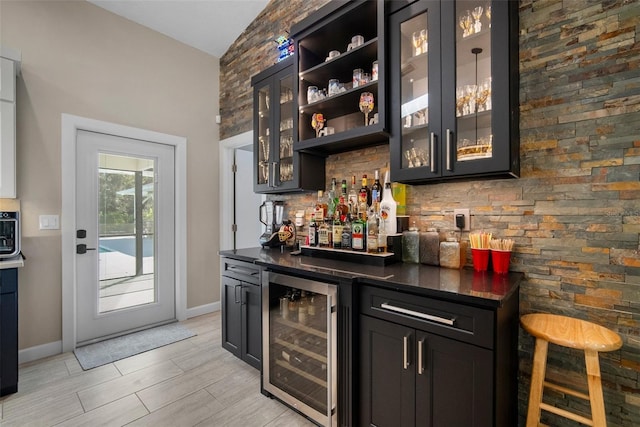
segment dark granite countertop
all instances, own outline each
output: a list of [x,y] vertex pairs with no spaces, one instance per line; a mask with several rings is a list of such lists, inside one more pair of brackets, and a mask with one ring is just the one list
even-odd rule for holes
[[378,285],[390,289],[415,293],[426,296],[492,308],[500,307],[508,299],[517,294],[519,285],[523,278],[523,273],[511,272],[506,275],[498,275],[491,272],[479,273],[470,268],[465,268],[458,270],[417,264],[397,263],[385,266],[376,266],[308,256],[293,256],[290,251],[277,249],[256,248],[221,251],[221,256],[257,264],[273,271],[309,276],[315,279],[336,282],[347,280],[357,283]]

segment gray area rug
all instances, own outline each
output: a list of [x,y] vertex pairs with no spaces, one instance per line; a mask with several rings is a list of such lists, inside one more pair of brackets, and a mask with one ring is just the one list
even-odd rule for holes
[[157,348],[195,336],[196,334],[187,328],[178,323],[173,323],[167,325],[156,327],[78,348],[74,350],[75,355],[83,369],[87,370]]

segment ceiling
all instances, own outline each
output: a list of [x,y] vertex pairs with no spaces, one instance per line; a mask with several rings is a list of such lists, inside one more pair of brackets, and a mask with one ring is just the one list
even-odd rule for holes
[[269,0],[88,0],[89,2],[139,24],[159,32],[167,36],[219,58],[226,52],[229,47],[266,6]]

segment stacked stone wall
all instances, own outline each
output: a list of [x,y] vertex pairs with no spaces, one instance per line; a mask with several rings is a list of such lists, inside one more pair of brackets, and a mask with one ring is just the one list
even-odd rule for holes
[[[481,180],[410,186],[408,190],[408,213],[419,225],[433,224],[443,231],[453,228],[453,208],[471,208],[471,229],[490,231],[496,236],[515,240],[512,269],[526,274],[520,292],[520,313],[543,312],[567,315],[596,322],[621,334],[624,344],[620,351],[600,354],[607,416],[610,426],[640,426],[640,2],[630,0],[604,1],[521,0],[519,5],[520,113],[520,142],[521,178]],[[326,2],[272,1],[261,18],[270,22],[254,22],[247,32],[221,61],[221,78],[224,137],[251,130],[251,93],[247,81],[238,81],[269,66],[264,47],[283,26],[278,21],[295,22],[299,10],[303,13]],[[388,167],[388,146],[384,145],[331,156],[327,160],[326,178],[346,179]],[[551,345],[549,355],[549,379],[586,388],[584,377],[570,372],[585,372],[583,354]],[[519,341],[519,425],[524,425],[534,340],[521,330]],[[316,196],[312,194],[276,196],[287,202],[290,215],[311,205]],[[588,413],[588,404],[559,393],[549,395],[550,402],[561,407],[577,408]],[[576,424],[545,413],[543,423],[556,426],[572,426]],[[241,46],[250,46],[258,52],[248,60]],[[272,14],[283,14],[276,20]]]

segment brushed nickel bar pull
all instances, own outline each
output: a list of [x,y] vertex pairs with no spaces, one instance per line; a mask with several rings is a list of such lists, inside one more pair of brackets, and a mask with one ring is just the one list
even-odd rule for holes
[[238,288],[242,289],[242,285],[235,285],[234,288],[234,303],[237,304],[241,303],[241,299],[239,298],[238,297],[238,291],[237,293]]
[[423,319],[433,321],[451,326],[454,326],[455,319],[445,318],[438,316],[428,314],[406,309],[401,307],[394,306],[387,303],[382,303],[381,308],[391,311]]
[[404,335],[403,340],[403,369],[407,370],[409,365],[408,358],[408,337]]
[[418,343],[418,374],[421,375],[423,374],[424,370],[423,354],[423,350],[424,340],[419,340]]
[[446,164],[447,170],[451,171],[452,170],[451,163],[451,133],[452,133],[450,129],[446,129],[446,143],[447,147],[446,154]]
[[430,170],[432,173],[436,173],[435,166],[435,133],[431,131],[430,136]]

